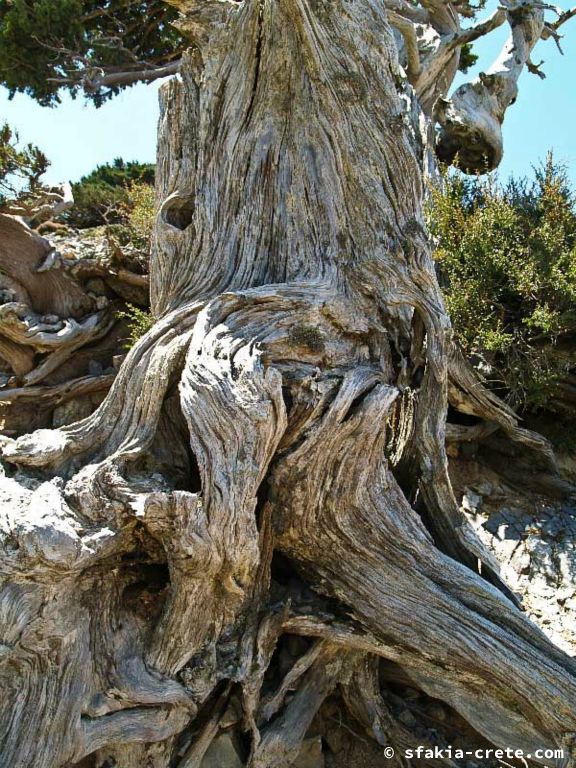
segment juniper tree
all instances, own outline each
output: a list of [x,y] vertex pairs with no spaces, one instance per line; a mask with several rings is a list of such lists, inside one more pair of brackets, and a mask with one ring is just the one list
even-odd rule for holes
[[182,37],[172,23],[178,14],[164,2],[133,0],[1,0],[0,5],[0,82],[12,93],[25,92],[43,105],[58,104],[63,89],[74,95],[81,91],[98,106],[125,88],[140,82],[149,82],[173,74],[178,70],[182,47]]

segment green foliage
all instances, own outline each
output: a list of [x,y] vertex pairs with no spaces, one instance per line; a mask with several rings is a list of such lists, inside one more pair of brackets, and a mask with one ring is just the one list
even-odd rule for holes
[[102,75],[140,71],[165,64],[178,57],[182,42],[181,36],[171,24],[178,12],[165,2],[132,0],[0,0],[0,82],[12,93],[25,92],[46,107],[59,103],[59,88],[66,88],[74,97],[82,87],[97,107],[130,83],[99,88],[98,82]]
[[155,213],[155,192],[153,184],[142,181],[132,181],[127,188],[127,201],[121,207],[121,212],[124,216],[125,224],[130,234],[130,240],[135,247],[144,250],[148,248],[152,232]]
[[495,179],[467,179],[458,174],[444,174],[442,184],[433,191],[429,215],[430,228],[437,242],[436,257],[448,307],[456,334],[467,353],[479,359],[496,388],[504,389],[514,405],[532,409],[551,407],[558,382],[574,365],[567,339],[576,334],[576,203],[564,168],[555,163],[550,155],[543,166],[535,171],[534,181],[510,181],[503,186]]
[[144,274],[148,272],[150,245],[155,213],[155,195],[154,188],[151,184],[133,181],[126,189],[126,198],[119,205],[116,210],[120,218],[119,223],[106,225],[106,236],[112,261],[135,270],[137,273]]
[[475,65],[479,57],[473,53],[473,48],[471,43],[467,43],[460,47],[460,56],[458,69],[465,74],[467,73],[469,69]]
[[6,205],[7,201],[12,198],[21,198],[35,193],[41,185],[40,178],[48,168],[49,162],[45,155],[36,147],[31,144],[19,147],[18,142],[18,135],[5,123],[0,128],[0,208]]
[[127,304],[127,309],[116,313],[116,318],[126,320],[129,331],[129,335],[124,345],[125,349],[129,349],[144,335],[151,329],[154,324],[154,319],[149,311],[140,308],[132,304]]
[[89,174],[73,185],[73,191],[75,203],[73,208],[65,214],[64,218],[72,227],[83,228],[119,223],[125,220],[127,209],[130,205],[130,185],[135,184],[153,185],[154,179],[154,165],[134,162],[126,162],[117,158],[113,163],[99,166]]

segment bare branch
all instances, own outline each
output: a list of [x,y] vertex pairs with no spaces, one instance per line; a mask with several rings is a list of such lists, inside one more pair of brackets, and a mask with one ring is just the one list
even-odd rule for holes
[[178,764],[178,768],[199,768],[203,760],[204,756],[218,732],[220,725],[220,721],[225,711],[230,699],[231,686],[229,683],[217,699],[212,712],[210,716],[199,734],[188,748]]
[[323,640],[318,640],[311,647],[309,651],[298,660],[287,674],[279,687],[270,698],[263,702],[260,713],[261,719],[267,722],[279,711],[285,700],[288,692],[296,688],[296,684],[318,658],[323,653],[330,647],[330,642]]
[[[115,374],[109,374],[98,376],[86,376],[50,386],[35,386],[7,389],[0,391],[0,403],[13,403],[17,401],[28,401],[48,407],[54,407],[75,398],[96,392],[107,391],[111,386],[115,378]],[[0,354],[10,342],[0,337]],[[19,346],[19,351],[25,352],[31,349]]]
[[[552,24],[546,26],[556,31],[565,23],[571,19],[576,15],[576,7],[567,10],[561,14],[557,21]],[[548,37],[544,32],[542,36],[544,40]]]
[[391,11],[394,11],[398,14],[417,23],[426,24],[430,22],[430,12],[423,7],[415,6],[405,0],[386,0],[385,6]]
[[535,64],[529,59],[527,63],[527,68],[530,73],[536,75],[541,79],[545,79],[546,77],[545,73],[541,71],[540,67],[545,63],[542,59],[538,64]]
[[[527,65],[533,48],[541,36],[544,29],[544,6],[540,3],[506,2],[506,11],[512,34],[495,63],[487,73],[481,73],[477,79],[458,88],[450,100],[439,100],[436,106],[436,118],[441,126],[437,144],[437,153],[442,160],[451,163],[457,160],[462,169],[469,172],[484,172],[498,166],[502,158],[503,148],[501,126],[506,110],[516,99],[520,74]],[[487,23],[495,23],[493,19]]]
[[78,71],[77,75],[59,78],[48,78],[48,82],[54,82],[62,86],[69,85],[81,84],[86,93],[94,93],[104,88],[112,88],[130,85],[139,82],[149,83],[162,78],[177,74],[182,60],[178,59],[160,66],[143,65],[138,69],[113,72],[98,68],[96,71],[93,67],[88,71]]
[[546,23],[542,32],[541,39],[546,40],[552,37],[554,40],[561,54],[564,54],[560,44],[560,40],[562,37],[557,30],[565,23],[576,16],[576,7],[575,7],[560,14],[556,22],[552,23]]
[[[420,75],[414,86],[425,111],[430,111],[438,98],[443,98],[456,74],[459,60],[458,49],[464,45],[488,34],[503,23],[506,19],[506,12],[502,9],[497,9],[489,18],[468,29],[460,30],[457,16],[453,19],[454,25],[449,31],[445,31],[438,37],[435,49],[426,55],[422,62]],[[440,29],[445,29],[443,24]]]
[[407,72],[409,83],[415,83],[420,73],[420,59],[415,28],[412,22],[392,10],[389,13],[389,18],[391,25],[398,29],[404,39],[407,59]]
[[164,740],[180,732],[189,720],[190,715],[184,708],[175,707],[169,710],[165,708],[153,707],[141,707],[111,714],[106,717],[83,718],[81,723],[83,739],[82,745],[75,757],[79,759],[96,751],[106,746],[120,741],[141,742],[156,742]]
[[322,645],[322,651],[304,676],[302,684],[284,710],[273,723],[262,731],[262,740],[254,752],[250,764],[255,768],[280,768],[293,762],[297,756],[306,733],[314,717],[325,699],[332,691],[342,677],[346,667],[350,667],[358,659],[354,653],[338,653],[338,648],[327,643]]
[[498,8],[493,14],[483,21],[467,29],[462,30],[461,32],[454,36],[452,43],[453,47],[461,46],[474,41],[488,34],[500,26],[505,22],[507,17],[506,12],[503,8]]

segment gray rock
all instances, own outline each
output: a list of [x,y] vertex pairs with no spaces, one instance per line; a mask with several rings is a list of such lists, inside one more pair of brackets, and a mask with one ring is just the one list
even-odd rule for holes
[[474,484],[472,487],[473,490],[482,496],[490,496],[493,492],[493,487],[492,483],[487,480],[483,479]]
[[516,574],[520,575],[529,573],[531,561],[530,554],[523,545],[519,545],[511,560],[511,566]]
[[443,721],[447,719],[447,714],[446,710],[442,705],[438,703],[434,703],[427,708],[427,712],[430,717],[439,721]]
[[574,506],[570,504],[542,504],[542,500],[528,494],[524,497],[503,486],[499,495],[494,491],[482,506],[481,513],[475,508],[477,501],[475,491],[485,490],[481,479],[464,488],[462,509],[484,543],[500,563],[502,576],[514,592],[520,597],[529,616],[541,627],[554,643],[571,655],[576,654],[576,521],[574,517]]
[[468,458],[474,458],[478,451],[478,447],[479,447],[477,442],[469,441],[471,442],[465,442],[461,444],[460,450],[463,457]]
[[90,415],[93,409],[89,401],[82,399],[72,400],[57,407],[53,412],[53,427],[55,428],[67,425],[80,420]]
[[481,506],[482,502],[482,498],[479,494],[475,493],[469,489],[466,489],[462,499],[462,507],[465,511],[470,512],[476,512]]
[[325,739],[329,748],[332,753],[336,754],[340,752],[343,748],[345,740],[343,733],[343,728],[335,727],[328,730],[325,735]]
[[86,286],[88,290],[96,294],[105,296],[108,291],[107,287],[104,281],[100,278],[93,278],[87,281]]
[[102,375],[103,368],[101,363],[95,360],[90,360],[88,364],[88,368],[90,375],[95,376]]
[[519,542],[515,539],[507,538],[505,534],[507,529],[506,525],[501,527],[499,530],[499,536],[502,540],[495,547],[498,559],[507,561],[511,560],[518,546]]

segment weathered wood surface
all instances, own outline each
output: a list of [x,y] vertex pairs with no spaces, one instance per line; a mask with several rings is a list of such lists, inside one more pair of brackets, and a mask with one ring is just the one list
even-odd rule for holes
[[[442,702],[486,744],[525,749],[564,747],[566,757],[554,765],[570,766],[576,737],[576,666],[526,619],[499,578],[497,566],[460,513],[448,478],[445,446],[447,404],[485,420],[551,467],[548,444],[518,426],[515,416],[475,380],[455,353],[423,219],[424,176],[434,164],[425,113],[446,90],[457,65],[458,45],[447,51],[442,38],[459,29],[457,8],[432,2],[416,8],[395,0],[392,14],[377,0],[264,0],[236,2],[180,2],[182,26],[197,42],[183,64],[181,80],[173,79],[162,91],[158,172],[158,210],[150,283],[156,325],[131,349],[99,410],[71,426],[4,440],[0,540],[3,708],[0,719],[2,761],[12,768],[61,768],[91,756],[86,766],[198,767],[222,727],[245,733],[243,762],[253,768],[291,765],[315,717],[330,696],[340,695],[351,716],[377,739],[401,749],[424,737],[396,720],[378,681],[379,658],[392,662],[410,684]],[[277,651],[287,635],[318,638],[280,681]],[[424,21],[437,44],[424,62],[407,21]],[[477,34],[505,21],[500,13]],[[434,66],[434,83],[417,83]],[[527,9],[537,26],[540,9]]]
[[8,436],[16,436],[37,428],[75,421],[96,408],[110,384],[129,332],[125,318],[126,301],[148,306],[148,275],[134,273],[123,265],[135,257],[129,253],[112,252],[104,231],[61,234],[48,240],[31,227],[23,217],[0,213],[0,413],[2,428]]

